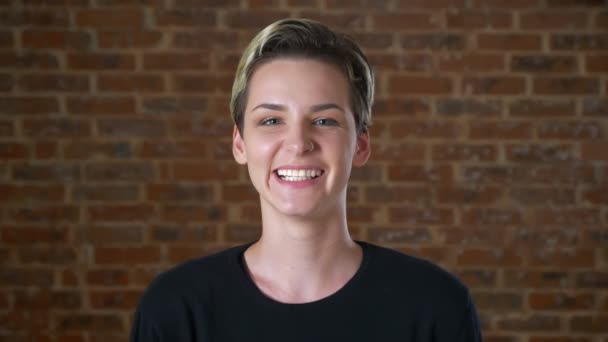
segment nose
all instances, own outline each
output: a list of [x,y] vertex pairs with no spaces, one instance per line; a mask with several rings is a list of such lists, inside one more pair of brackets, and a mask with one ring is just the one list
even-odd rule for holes
[[314,143],[311,138],[308,128],[304,125],[295,125],[290,128],[287,132],[287,136],[285,137],[284,144],[287,150],[294,153],[299,155],[304,153],[311,152],[315,147]]

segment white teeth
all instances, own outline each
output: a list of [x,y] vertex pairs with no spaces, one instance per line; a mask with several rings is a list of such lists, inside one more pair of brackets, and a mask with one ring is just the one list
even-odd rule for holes
[[283,180],[296,182],[298,181],[302,181],[318,177],[322,174],[322,170],[302,170],[304,169],[297,170],[285,169],[277,170],[277,173]]

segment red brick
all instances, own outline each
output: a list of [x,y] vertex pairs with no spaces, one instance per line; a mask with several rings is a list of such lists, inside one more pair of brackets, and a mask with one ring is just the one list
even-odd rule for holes
[[238,170],[238,166],[233,163],[226,164],[226,163],[191,162],[175,162],[172,166],[173,173],[176,180],[185,181],[201,181],[222,180],[237,179]]
[[106,162],[102,163],[94,163],[86,165],[85,170],[85,175],[86,179],[96,181],[113,181],[117,180],[140,181],[150,180],[154,178],[154,167],[148,162]]
[[501,100],[477,98],[464,98],[460,97],[458,98],[453,98],[437,99],[436,104],[436,114],[448,117],[453,116],[462,116],[467,115],[483,117],[492,117],[499,116],[503,111],[503,104]]
[[80,179],[80,171],[78,165],[53,161],[55,162],[43,163],[20,163],[12,165],[12,171],[13,179],[18,180],[22,180],[30,182],[35,181],[67,181]]
[[601,220],[600,217],[600,213],[598,209],[590,208],[569,208],[567,209],[563,208],[561,209],[539,209],[534,211],[534,222],[539,226],[562,226],[564,225],[576,227],[586,227],[600,224]]
[[535,94],[548,95],[562,95],[573,94],[571,95],[599,94],[600,88],[599,80],[595,78],[585,77],[568,77],[558,78],[555,77],[551,78],[536,78],[533,82],[533,91]]
[[552,187],[548,188],[544,187],[540,188],[536,187],[516,188],[511,189],[509,196],[514,202],[528,206],[547,205],[572,205],[576,204],[576,192],[572,189],[563,189]]
[[372,17],[373,25],[374,29],[381,30],[388,30],[392,32],[403,30],[433,30],[439,28],[439,21],[430,13],[425,13],[421,12],[419,13],[388,13],[374,14]]
[[97,309],[119,309],[128,310],[134,307],[136,307],[142,294],[141,291],[133,290],[116,290],[114,291],[91,291],[89,295],[89,301],[92,308]]
[[608,34],[554,34],[551,36],[550,43],[551,49],[556,51],[565,50],[580,50],[585,51],[604,50],[608,49]]
[[5,244],[30,246],[38,244],[55,244],[68,242],[69,234],[69,229],[65,227],[45,227],[15,226],[3,225],[2,240]]
[[469,54],[457,55],[452,54],[444,56],[439,56],[439,71],[458,72],[486,72],[505,71],[505,56],[500,54],[482,53],[467,53]]
[[586,71],[592,73],[598,72],[603,73],[608,72],[608,55],[594,55],[592,56],[587,56],[585,61]]
[[166,205],[161,208],[161,220],[169,222],[178,222],[182,223],[187,222],[204,222],[217,221],[224,216],[223,211],[221,208],[214,206],[191,205],[183,204],[181,205]]
[[389,208],[389,222],[409,225],[432,224],[454,224],[454,214],[452,209],[442,208],[429,208],[421,209],[409,207],[395,207],[393,208]]
[[477,95],[481,94],[502,95],[516,95],[525,93],[526,89],[526,83],[523,77],[506,76],[504,77],[494,77],[472,78],[465,78],[463,81],[464,92]]
[[213,188],[207,185],[181,184],[177,183],[169,184],[152,183],[154,184],[148,184],[146,188],[147,199],[154,201],[160,201],[164,202],[171,201],[196,201],[197,203],[204,202],[212,202],[214,198],[214,193]]
[[237,32],[233,32],[210,30],[202,29],[195,32],[174,32],[171,37],[172,47],[183,49],[201,49],[206,50],[210,47],[228,49],[234,49],[238,47],[239,38]]
[[511,70],[517,72],[541,72],[545,73],[552,72],[568,72],[573,73],[578,70],[578,64],[576,58],[573,56],[559,56],[537,55],[516,55],[511,57]]
[[59,69],[59,60],[55,54],[50,53],[30,51],[31,52],[0,52],[0,68],[13,69],[24,69],[28,70],[35,69]]
[[136,9],[123,9],[119,10],[109,9],[87,9],[85,10],[80,10],[75,12],[75,22],[77,26],[100,28],[124,28],[143,27],[144,23],[143,11]]
[[143,66],[144,70],[206,70],[209,66],[209,57],[207,53],[148,53],[143,55]]
[[601,11],[596,15],[595,20],[595,28],[601,29],[605,29],[608,28],[608,11]]
[[597,186],[593,188],[587,189],[582,193],[583,198],[590,203],[596,205],[604,205],[608,204],[608,187],[604,186]]
[[[383,98],[375,99],[373,109],[373,116],[396,116],[401,117],[406,115],[409,116],[425,116],[430,114],[430,105],[429,101],[422,99],[411,99],[399,97],[392,97],[388,98]],[[376,131],[374,126],[370,128],[372,132]]]
[[0,202],[59,202],[64,200],[65,196],[65,187],[62,185],[38,185],[26,184],[22,185],[12,184],[0,184]]
[[98,269],[87,271],[86,276],[86,281],[88,285],[97,286],[123,286],[129,284],[129,277],[128,270],[122,269]]
[[66,142],[63,146],[63,154],[64,158],[81,160],[86,159],[108,158],[117,159],[125,159],[130,157],[133,155],[131,145],[130,143],[118,141],[114,142],[95,142],[87,141],[85,142]]
[[468,30],[477,29],[507,29],[512,27],[512,17],[511,13],[504,11],[461,10],[457,12],[448,12],[446,19],[448,29],[464,29]]
[[381,227],[375,227],[368,230],[368,238],[371,242],[379,244],[400,244],[404,243],[413,244],[419,244],[430,243],[432,240],[431,234],[429,230],[424,228],[403,228]]
[[57,99],[52,97],[36,97],[30,96],[8,97],[9,96],[0,98],[0,114],[15,115],[23,114],[24,115],[31,115],[54,114],[59,113],[59,105]]
[[545,331],[550,332],[559,331],[561,325],[559,316],[543,314],[535,314],[512,318],[504,318],[497,321],[499,329],[509,331],[532,332],[536,332]]
[[[164,116],[173,116],[182,117],[195,116],[195,119],[190,120],[182,119],[172,120],[172,125],[176,128],[178,136],[183,137],[191,136],[194,132],[201,134],[206,137],[217,136],[219,128],[214,125],[218,123],[225,126],[228,130],[223,134],[219,133],[219,135],[230,138],[232,130],[234,124],[230,118],[226,116],[222,118],[200,118],[201,114],[210,113],[211,109],[209,98],[199,97],[147,97],[143,99],[143,110],[145,114]],[[224,104],[229,103],[228,99]]]
[[65,74],[43,74],[45,75],[27,74],[29,75],[24,75],[17,79],[17,87],[26,92],[52,91],[79,92],[85,92],[89,91],[89,78],[85,76]]
[[572,317],[569,321],[569,326],[572,331],[578,332],[600,334],[608,332],[608,314],[603,313],[599,313],[594,315],[579,315]]
[[163,32],[156,31],[128,30],[130,31],[120,30],[113,31],[107,30],[98,30],[97,35],[98,44],[100,48],[108,49],[123,48],[152,48],[157,47],[161,44],[163,36]]
[[36,159],[46,159],[50,160],[51,159],[58,158],[58,143],[54,141],[42,141],[36,143],[34,150],[34,154]]
[[190,8],[181,7],[179,8],[156,10],[155,13],[155,18],[159,27],[187,27],[192,26],[199,27],[214,28],[217,24],[217,12],[211,10],[194,7]]
[[566,271],[560,270],[544,271],[519,269],[517,270],[505,270],[504,279],[505,287],[510,288],[552,289],[559,288],[569,288],[573,286],[572,275]]
[[583,140],[599,139],[605,136],[603,126],[597,122],[569,121],[549,121],[545,122],[540,122],[536,129],[538,137],[542,139],[557,139],[566,140],[570,139]]
[[588,19],[587,14],[581,11],[542,9],[543,10],[522,13],[520,19],[520,26],[522,29],[539,30],[568,30],[585,29],[587,25]]
[[549,117],[576,116],[576,108],[575,101],[568,99],[559,99],[532,99],[516,100],[509,105],[509,112],[510,116],[518,117],[522,116],[529,117]]
[[73,138],[86,137],[91,135],[91,126],[88,121],[68,119],[28,119],[23,121],[23,129],[25,136],[32,137],[42,137],[47,138],[51,137],[58,138],[64,138],[69,137]]
[[439,144],[432,147],[431,154],[432,160],[451,161],[483,161],[485,162],[497,160],[497,148],[495,145],[481,144],[457,144],[451,143],[449,144]]
[[436,189],[436,197],[437,203],[444,204],[452,204],[456,205],[463,204],[470,204],[491,205],[496,203],[501,197],[503,192],[500,188],[494,187],[474,187],[466,188],[468,187],[442,186]]
[[98,96],[92,97],[86,96],[88,97],[69,97],[66,104],[68,113],[73,114],[86,116],[95,115],[129,115],[135,113],[135,100],[131,97],[100,97]]
[[454,51],[463,50],[466,45],[465,35],[457,34],[435,33],[437,34],[406,34],[400,35],[399,43],[401,47],[407,50],[447,50]]
[[[114,138],[118,137],[122,138],[131,137],[141,137],[156,138],[164,136],[167,130],[163,121],[157,120],[151,118],[145,119],[130,119],[119,118],[115,119],[100,119],[97,123],[98,134],[101,136]],[[132,104],[131,100],[127,100],[126,104]]]
[[486,50],[519,50],[523,51],[536,50],[540,50],[542,43],[541,35],[529,34],[520,34],[512,33],[508,34],[498,33],[482,33],[477,35],[477,44],[478,48]]
[[572,145],[560,144],[547,144],[543,145],[539,144],[520,144],[516,145],[506,145],[506,154],[507,160],[515,162],[566,162],[576,160],[575,151]]
[[20,248],[18,251],[18,257],[21,264],[34,264],[57,265],[67,266],[76,264],[78,261],[78,255],[74,248],[67,248],[54,246],[52,247],[34,247]]
[[493,227],[491,230],[485,227],[479,228],[471,227],[463,228],[449,226],[451,227],[443,227],[436,229],[437,240],[441,241],[445,246],[458,245],[456,246],[484,247],[493,246],[500,247],[504,242],[507,237],[507,229]]
[[133,201],[138,199],[139,192],[137,186],[133,185],[107,185],[109,184],[101,185],[79,184],[77,185],[73,185],[71,198],[80,201],[102,201],[106,202],[123,201]]
[[[15,125],[14,121],[2,120],[0,120],[0,137],[7,138],[11,138],[15,136]],[[9,155],[13,153],[15,153],[14,152],[11,147],[10,149],[9,147]],[[10,142],[9,145],[10,147]],[[19,147],[18,150],[20,149]]]
[[221,189],[222,197],[221,195],[222,200],[229,201],[234,203],[239,202],[251,202],[255,203],[259,201],[259,195],[255,188],[251,185],[247,184],[248,185],[223,185]]
[[95,314],[83,313],[73,313],[65,314],[61,313],[56,316],[57,328],[61,331],[87,331],[91,332],[96,331],[125,331],[125,324],[122,317],[117,314],[107,314],[99,313]]
[[3,267],[0,271],[0,282],[5,286],[25,287],[30,286],[34,286],[43,289],[49,288],[53,286],[54,278],[53,272],[51,269],[35,268],[22,268]]
[[30,149],[28,145],[22,143],[8,142],[4,143],[0,142],[0,158],[6,161],[9,160],[24,160],[28,158],[30,154]]
[[[77,240],[95,246],[99,246],[125,244],[134,244],[143,242],[144,235],[142,227],[135,225],[120,225],[112,224],[111,226],[103,225],[88,226],[79,230]],[[129,214],[124,214],[124,207],[118,207],[114,208],[108,208],[109,211],[115,209],[119,217],[114,221],[126,221],[134,217],[128,217]],[[99,208],[95,208],[95,215],[103,214],[102,209],[98,207]],[[108,221],[104,218],[102,218],[97,221],[103,222]]]
[[185,75],[175,75],[173,78],[173,89],[181,93],[188,93],[193,92],[198,94],[203,93],[212,93],[216,92],[229,93],[231,90],[233,80],[233,76],[221,75],[205,75],[201,76]]
[[101,75],[97,76],[97,86],[100,91],[109,92],[135,92],[139,93],[148,92],[161,92],[165,90],[165,83],[163,77],[159,75],[124,74],[115,74],[113,75]]
[[530,251],[526,257],[527,261],[526,262],[528,266],[535,267],[544,267],[547,265],[559,265],[560,269],[577,268],[593,268],[595,265],[595,257],[593,249],[567,249],[563,248],[558,250],[554,248],[551,247],[542,249],[536,248],[532,251]]
[[90,220],[102,222],[146,221],[154,217],[154,209],[151,205],[135,204],[111,205],[102,204],[104,205],[93,205],[87,207],[87,216]]
[[595,299],[596,299],[594,295],[590,293],[577,294],[573,294],[560,292],[556,293],[535,292],[528,295],[528,303],[533,310],[565,310],[569,311],[578,310],[589,310],[594,308]]
[[497,270],[473,269],[466,269],[455,272],[455,275],[465,283],[468,287],[473,288],[488,288],[495,287],[497,283]]
[[469,225],[487,225],[502,226],[513,225],[522,223],[522,213],[519,211],[514,209],[510,209],[506,207],[500,208],[473,208],[462,211],[461,219],[462,223]]
[[509,292],[491,292],[487,291],[473,291],[472,294],[473,300],[478,310],[486,312],[498,312],[502,313],[513,312],[518,312],[522,310],[524,306],[524,299],[521,293]]
[[94,70],[98,71],[115,70],[133,70],[135,67],[135,59],[134,55],[109,53],[72,53],[67,55],[67,65],[69,69],[76,70]]
[[386,144],[374,144],[372,148],[374,157],[372,158],[375,160],[395,161],[396,160],[419,161],[424,160],[426,153],[426,148],[423,144],[407,143],[398,143]]
[[582,144],[581,149],[581,156],[583,160],[597,160],[604,161],[608,160],[608,143],[600,142],[594,143],[586,143]]
[[228,241],[233,242],[239,242],[252,241],[258,239],[261,233],[261,226],[257,225],[247,224],[230,224],[227,225],[225,234]]
[[542,0],[474,0],[473,7],[488,8],[493,8],[516,9],[522,9],[538,7]]
[[94,257],[97,264],[108,265],[124,265],[147,264],[158,264],[161,260],[160,248],[157,246],[142,246],[140,247],[99,247],[95,248],[95,253]]
[[474,121],[469,124],[469,139],[480,139],[493,140],[497,139],[504,140],[530,139],[532,136],[532,126],[530,122],[514,121],[508,121],[505,120],[501,121]]
[[453,88],[453,83],[451,79],[442,77],[407,76],[395,76],[390,78],[390,81],[388,87],[390,93],[395,94],[428,94],[432,95],[441,94],[448,94],[452,92]]
[[18,10],[2,13],[2,16],[5,22],[15,27],[69,27],[69,13],[63,11],[43,9],[44,10],[38,9],[34,10],[26,10],[16,11]]
[[458,124],[453,122],[445,121],[403,121],[391,125],[390,130],[390,134],[395,140],[400,139],[406,139],[412,137],[427,139],[441,138],[450,139],[456,138],[461,135],[462,127]]
[[439,164],[441,165],[434,165],[431,167],[424,165],[414,165],[392,164],[388,168],[388,177],[389,181],[406,182],[418,182],[449,183],[453,181],[453,169],[451,165]]
[[563,7],[568,8],[575,7],[579,7],[583,8],[588,7],[605,7],[605,1],[601,0],[547,0],[547,5],[554,7]]
[[198,244],[202,242],[207,243],[212,243],[218,239],[218,228],[213,225],[195,225],[191,227],[184,227],[182,224],[178,223],[175,225],[161,225],[153,227],[150,236],[153,241],[164,242],[183,242],[190,243],[194,242]]
[[89,48],[91,45],[91,37],[88,33],[84,32],[65,31],[57,30],[52,31],[48,30],[41,31],[37,30],[27,30],[22,32],[21,37],[22,47],[34,49],[58,49],[81,50]]
[[16,222],[39,223],[49,223],[51,222],[55,224],[60,223],[74,223],[79,221],[80,216],[78,207],[71,205],[56,205],[54,206],[38,206],[34,208],[11,208],[8,212],[10,218]]
[[418,8],[423,9],[441,9],[445,7],[454,8],[462,8],[465,4],[465,0],[401,0],[398,7],[406,9]]
[[383,186],[379,185],[371,186],[365,188],[365,198],[367,203],[372,203],[376,204],[383,203],[395,203],[411,205],[415,205],[419,204],[423,205],[430,202],[431,196],[430,190],[428,188],[421,186],[407,186],[395,185],[391,185]]
[[481,249],[467,249],[461,252],[457,257],[457,264],[465,266],[505,267],[518,267],[522,265],[522,257],[510,250],[500,249],[488,250],[490,249]]

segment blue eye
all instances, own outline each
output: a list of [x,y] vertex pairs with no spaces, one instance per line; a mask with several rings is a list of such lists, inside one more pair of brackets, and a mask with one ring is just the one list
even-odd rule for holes
[[279,119],[275,118],[269,118],[264,120],[259,124],[267,126],[275,125],[279,124]]
[[337,126],[338,124],[338,122],[337,121],[333,119],[322,118],[320,119],[315,120],[315,125],[326,126]]

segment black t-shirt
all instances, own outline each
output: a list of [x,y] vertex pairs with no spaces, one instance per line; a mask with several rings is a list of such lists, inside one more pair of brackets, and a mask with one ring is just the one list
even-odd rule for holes
[[160,275],[146,290],[138,306],[131,334],[131,342],[233,342],[274,342],[365,341],[398,342],[482,342],[475,308],[466,287],[452,275],[429,262],[365,242],[358,242],[363,248],[363,260],[357,272],[341,289],[329,296],[313,302],[300,304],[280,303],[264,295],[249,276],[244,263],[244,252],[251,244],[235,247],[219,253],[186,262]]

